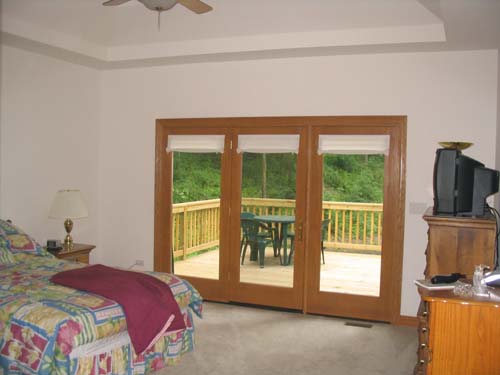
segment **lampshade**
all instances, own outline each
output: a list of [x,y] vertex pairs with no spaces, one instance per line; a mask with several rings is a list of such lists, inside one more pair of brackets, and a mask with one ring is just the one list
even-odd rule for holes
[[57,192],[50,209],[49,214],[49,218],[60,219],[74,219],[88,217],[88,211],[81,192],[78,190],[61,190]]

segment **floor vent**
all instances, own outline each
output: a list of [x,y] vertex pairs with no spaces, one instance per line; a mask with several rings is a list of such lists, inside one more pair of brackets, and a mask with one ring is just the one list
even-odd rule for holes
[[346,327],[347,326],[351,326],[363,328],[372,328],[373,326],[372,324],[360,322],[345,322]]

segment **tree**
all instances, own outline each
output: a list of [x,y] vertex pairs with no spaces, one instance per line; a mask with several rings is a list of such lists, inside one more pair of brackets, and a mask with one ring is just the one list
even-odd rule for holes
[[[323,200],[328,201],[381,203],[383,199],[384,173],[384,155],[323,155]],[[267,154],[243,153],[242,178],[242,197],[259,197],[279,199],[296,199],[296,174],[297,154]],[[219,198],[221,193],[221,155],[213,153],[200,154],[174,152],[174,166],[173,187],[174,203],[178,203]]]
[[173,202],[177,203],[220,198],[221,190],[221,155],[214,153],[186,153],[174,152],[173,189]]

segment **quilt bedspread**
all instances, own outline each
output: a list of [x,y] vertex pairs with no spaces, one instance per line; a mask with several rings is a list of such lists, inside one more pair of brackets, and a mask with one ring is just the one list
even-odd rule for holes
[[150,350],[139,356],[135,354],[130,343],[99,353],[75,357],[70,356],[74,349],[101,339],[123,333],[127,328],[124,314],[120,305],[108,299],[51,283],[48,279],[55,273],[85,265],[53,258],[21,254],[16,254],[17,264],[0,267],[0,365],[7,374],[107,374],[111,375],[134,374],[144,374],[176,362],[181,354],[193,349],[193,328],[191,311],[201,317],[202,311],[202,300],[199,294],[189,283],[170,274],[160,273],[148,273],[169,284],[186,322],[186,331],[165,334]]

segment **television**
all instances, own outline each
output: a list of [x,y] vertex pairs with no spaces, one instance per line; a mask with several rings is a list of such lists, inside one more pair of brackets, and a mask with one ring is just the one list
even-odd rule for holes
[[467,156],[463,155],[461,151],[457,149],[453,149],[442,148],[436,150],[436,155],[433,178],[434,200],[433,214],[438,215],[469,216],[484,217],[488,212],[486,201],[487,197],[498,192],[499,184],[499,172],[491,169],[485,168],[484,164]]
[[472,203],[472,216],[481,217],[485,216],[488,211],[488,207],[486,203],[486,198],[499,191],[499,183],[500,175],[499,171],[480,167],[474,168],[474,179]]

